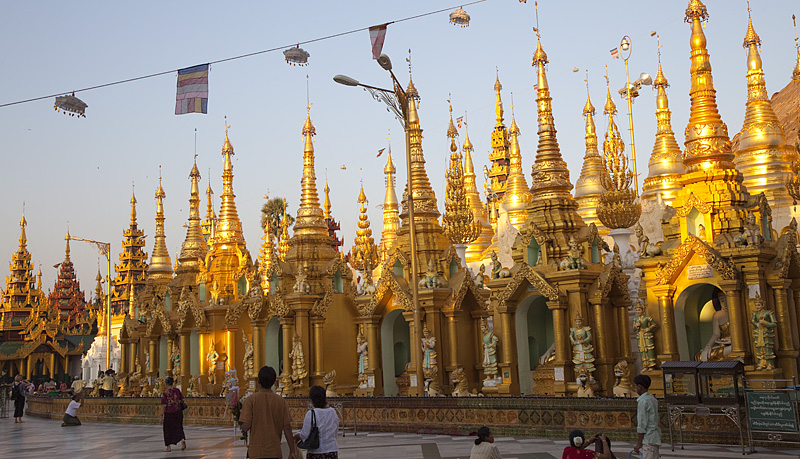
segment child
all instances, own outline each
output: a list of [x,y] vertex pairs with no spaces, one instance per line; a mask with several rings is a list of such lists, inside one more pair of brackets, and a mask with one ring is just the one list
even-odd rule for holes
[[81,424],[80,420],[77,417],[77,412],[81,405],[83,400],[83,394],[75,394],[72,398],[64,415],[62,424],[61,425],[62,427],[69,426],[80,426]]

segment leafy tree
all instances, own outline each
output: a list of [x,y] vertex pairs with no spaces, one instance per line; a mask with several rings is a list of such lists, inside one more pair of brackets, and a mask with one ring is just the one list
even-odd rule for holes
[[[261,223],[263,227],[268,218],[270,225],[270,231],[273,237],[277,239],[281,231],[281,222],[283,218],[284,210],[284,198],[278,197],[269,199],[261,208],[262,216]],[[291,214],[287,214],[288,225],[291,227],[295,220]]]

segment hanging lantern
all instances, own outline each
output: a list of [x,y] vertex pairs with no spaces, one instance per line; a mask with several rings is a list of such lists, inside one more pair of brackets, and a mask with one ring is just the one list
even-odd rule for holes
[[75,98],[74,91],[72,95],[58,96],[55,101],[54,108],[57,112],[62,112],[71,116],[85,117],[85,109],[89,106],[85,103],[76,97]]
[[287,49],[283,52],[286,62],[292,65],[308,65],[308,59],[310,54],[301,48],[300,49],[299,44],[294,48]]
[[463,27],[469,27],[470,17],[462,7],[453,12],[449,16],[449,21],[451,24]]

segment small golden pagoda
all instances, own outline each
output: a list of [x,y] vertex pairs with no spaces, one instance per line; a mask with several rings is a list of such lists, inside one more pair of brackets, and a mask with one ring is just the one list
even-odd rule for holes
[[396,169],[391,157],[391,145],[388,145],[387,160],[384,170],[386,191],[383,206],[383,222],[380,245],[378,250],[381,262],[385,262],[388,256],[389,251],[393,246],[397,238],[397,232],[400,226],[399,213],[399,201],[395,189],[395,177]]
[[494,234],[487,212],[478,190],[476,183],[476,177],[472,155],[474,151],[473,145],[469,139],[468,128],[465,124],[465,140],[462,148],[464,157],[463,164],[464,173],[463,174],[464,188],[467,199],[475,221],[481,224],[480,236],[467,246],[466,253],[466,260],[468,264],[478,264],[490,256],[486,252],[491,245]]
[[378,262],[378,254],[370,226],[370,222],[367,213],[367,208],[368,200],[364,192],[362,180],[360,191],[357,202],[360,206],[356,234],[350,260],[352,265],[356,270],[361,272],[363,276],[370,277]]
[[508,177],[511,158],[508,132],[503,122],[503,105],[500,92],[502,90],[502,86],[499,80],[499,72],[498,72],[494,88],[496,95],[496,102],[495,106],[496,122],[495,126],[491,134],[491,146],[492,150],[489,155],[489,159],[491,164],[488,175],[490,180],[490,185],[492,190],[497,196],[498,201],[502,201],[506,190],[506,181]]
[[209,171],[209,182],[206,191],[207,200],[206,207],[206,214],[202,224],[202,230],[204,239],[206,240],[209,248],[211,247],[211,239],[215,230],[217,220],[213,204],[213,191],[211,187],[210,170]]
[[269,279],[264,275],[269,271],[272,264],[273,256],[275,252],[275,248],[271,233],[269,218],[265,218],[263,226],[264,234],[262,237],[262,244],[259,259],[259,269],[262,276],[261,283],[262,289],[266,295],[269,291]]
[[166,196],[159,175],[159,185],[155,194],[156,206],[156,228],[154,238],[154,246],[148,271],[148,283],[159,284],[163,285],[172,280],[173,272],[173,268],[169,253],[166,247],[166,237],[164,229],[165,218],[163,201]]
[[148,254],[143,250],[145,246],[145,238],[144,231],[138,228],[137,219],[135,194],[132,193],[131,202],[130,224],[128,228],[123,230],[122,249],[118,257],[120,263],[113,265],[116,275],[112,283],[111,297],[112,309],[117,314],[128,313],[130,317],[136,317],[136,312],[129,301],[131,285],[138,294],[144,289],[149,267],[147,260]]
[[289,226],[289,221],[287,217],[287,206],[286,201],[284,198],[283,207],[283,217],[281,221],[281,231],[278,243],[278,252],[280,260],[285,260],[286,255],[289,250],[289,245],[288,243],[290,238],[288,230]]
[[508,174],[505,186],[505,193],[502,199],[502,206],[508,213],[510,222],[516,227],[520,227],[527,218],[527,213],[526,208],[530,203],[532,199],[532,195],[525,179],[522,167],[522,155],[518,138],[520,134],[520,130],[517,125],[513,113],[513,104],[512,107],[512,121],[510,129],[511,140],[510,151],[510,160],[508,168]]
[[747,65],[747,99],[745,115],[742,129],[734,140],[735,160],[737,170],[744,176],[743,184],[752,196],[764,192],[771,208],[773,221],[778,228],[788,224],[792,216],[791,209],[792,200],[783,184],[792,175],[791,164],[798,159],[798,151],[787,143],[784,131],[774,111],[767,92],[759,49],[761,40],[753,28],[752,20],[749,16],[747,30],[743,45],[748,52]]
[[578,204],[577,212],[585,223],[589,224],[594,223],[601,233],[609,231],[602,224],[596,215],[600,200],[600,195],[606,191],[602,184],[601,177],[604,173],[603,160],[598,151],[598,143],[594,116],[596,111],[590,100],[588,86],[588,76],[587,78],[587,100],[583,110],[583,115],[585,119],[585,153],[583,165],[580,175],[575,185],[574,197]]
[[657,124],[656,139],[649,162],[649,173],[643,184],[641,199],[643,207],[656,204],[659,198],[664,205],[671,205],[676,195],[681,188],[680,179],[684,171],[681,151],[676,141],[671,124],[671,115],[667,94],[668,82],[662,71],[660,48],[659,55],[658,73],[653,83],[653,87],[656,92],[656,114]]

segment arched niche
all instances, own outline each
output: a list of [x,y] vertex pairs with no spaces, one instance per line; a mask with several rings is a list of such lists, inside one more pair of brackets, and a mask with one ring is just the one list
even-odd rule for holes
[[531,394],[533,389],[533,371],[538,364],[540,357],[554,344],[554,334],[552,313],[547,306],[547,299],[541,295],[531,295],[520,302],[515,314],[515,321],[518,368],[521,394]]
[[530,266],[535,266],[539,264],[541,253],[541,247],[534,237],[532,237],[527,249],[527,261]]
[[716,312],[722,310],[726,295],[716,285],[705,283],[699,283],[688,287],[681,292],[675,303],[675,326],[679,353],[681,361],[695,360],[695,356],[708,342],[712,338],[714,316]]
[[410,360],[410,328],[402,315],[403,309],[395,309],[387,314],[382,321],[380,330],[381,336],[381,355],[385,396],[396,396],[399,390],[395,379],[405,371],[405,366]]
[[334,293],[344,293],[344,282],[343,277],[340,270],[337,270],[333,277],[333,287]]
[[282,333],[282,327],[279,319],[277,316],[273,316],[268,323],[266,329],[266,345],[265,364],[273,368],[279,376],[282,372],[283,344]]

